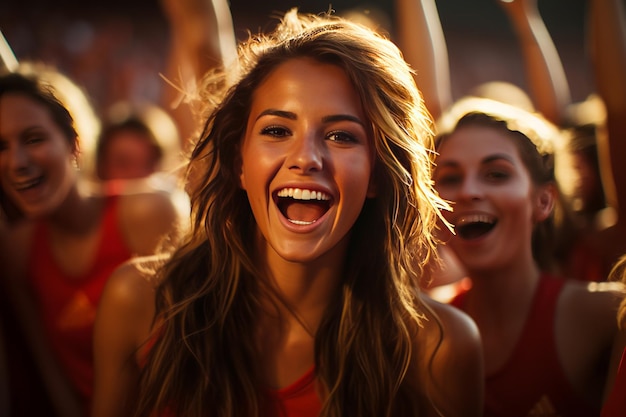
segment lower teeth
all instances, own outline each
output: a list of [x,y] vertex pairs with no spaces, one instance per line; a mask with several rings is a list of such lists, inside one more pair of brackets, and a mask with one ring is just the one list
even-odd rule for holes
[[298,225],[309,225],[315,223],[316,220],[310,221],[305,221],[297,220],[287,219],[292,223]]

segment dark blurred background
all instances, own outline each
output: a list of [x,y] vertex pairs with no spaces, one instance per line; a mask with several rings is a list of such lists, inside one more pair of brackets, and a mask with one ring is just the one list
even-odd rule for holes
[[[19,60],[42,60],[56,66],[75,80],[89,92],[98,110],[120,99],[138,99],[157,100],[163,82],[157,72],[163,71],[169,34],[169,29],[158,0],[108,0],[104,2],[67,0],[2,0],[0,4],[0,27]],[[526,89],[522,62],[517,41],[503,12],[495,0],[438,0],[437,4],[448,47],[454,97],[458,97],[482,82],[494,80],[508,81]],[[574,100],[582,100],[594,90],[585,36],[586,0],[538,0],[541,13],[561,56]],[[295,6],[303,11],[319,13],[332,7],[338,14],[353,9],[381,13],[387,17],[389,31],[393,39],[393,1],[377,0],[366,3],[355,0],[336,0],[331,3],[318,0],[277,0],[271,1],[231,0],[231,9],[237,37],[243,39],[249,30],[270,29],[276,22],[275,16]]]

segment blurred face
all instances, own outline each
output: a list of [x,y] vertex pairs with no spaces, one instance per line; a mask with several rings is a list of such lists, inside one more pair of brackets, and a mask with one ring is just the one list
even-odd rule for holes
[[242,188],[247,192],[251,207],[268,252],[292,262],[308,262],[319,258],[335,248],[343,255],[349,232],[360,213],[367,196],[374,196],[369,184],[373,163],[371,139],[359,98],[345,74],[339,67],[306,59],[293,59],[277,67],[255,92],[241,151],[242,160],[240,178]]
[[121,130],[111,137],[106,147],[104,157],[99,168],[100,177],[104,180],[127,179],[137,179],[147,177],[155,172],[156,166],[154,151],[148,138],[137,132],[130,130]]
[[3,191],[27,217],[40,217],[51,213],[65,200],[71,188],[75,186],[76,178],[76,171],[73,165],[74,156],[69,143],[59,127],[55,124],[47,108],[28,97],[17,93],[9,93],[0,97],[0,178]]
[[467,126],[461,128],[444,140],[439,150],[434,174],[435,186],[442,197],[453,202],[453,213],[445,212],[446,219],[455,226],[456,235],[450,237],[449,244],[468,271],[488,270],[514,265],[518,262],[532,262],[531,238],[535,220],[542,220],[549,214],[538,210],[545,202],[545,195],[536,191],[526,167],[513,140],[506,133],[490,127]]
[[603,203],[602,184],[599,174],[593,164],[583,152],[577,152],[572,155],[572,164],[575,175],[572,180],[573,184],[573,196],[575,200],[575,209],[583,211],[592,210],[596,210],[602,207]]

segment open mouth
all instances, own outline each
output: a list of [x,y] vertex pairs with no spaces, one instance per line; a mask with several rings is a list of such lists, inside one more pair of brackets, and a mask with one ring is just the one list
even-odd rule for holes
[[23,181],[14,183],[14,188],[18,191],[25,191],[35,187],[40,184],[43,180],[43,176],[39,176],[41,177],[34,178],[27,181]]
[[283,216],[292,223],[298,225],[309,225],[314,223],[324,215],[329,209],[331,205],[331,197],[323,192],[305,189],[293,188],[285,188],[278,191],[275,200],[278,207]]
[[464,216],[458,219],[455,225],[455,229],[459,237],[466,240],[476,239],[490,232],[494,228],[497,223],[497,218],[484,214],[474,214],[476,215]]

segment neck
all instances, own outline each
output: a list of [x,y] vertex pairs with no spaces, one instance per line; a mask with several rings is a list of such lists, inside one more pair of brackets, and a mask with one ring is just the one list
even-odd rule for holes
[[269,288],[267,299],[263,304],[267,306],[266,310],[270,316],[279,317],[283,322],[290,323],[299,322],[313,336],[331,300],[335,297],[340,285],[343,272],[344,262],[347,243],[347,239],[338,244],[334,249],[314,260],[307,262],[294,262],[285,259],[275,252],[264,242],[256,246],[266,248],[259,256],[259,261],[263,265],[267,284]]
[[509,265],[500,269],[485,271],[475,271],[469,274],[472,281],[472,287],[468,296],[468,301],[473,311],[488,310],[493,314],[494,310],[502,312],[509,311],[516,311],[526,305],[532,300],[541,272],[536,262],[531,259],[518,262],[513,265]]
[[339,290],[344,264],[346,242],[341,242],[332,250],[317,259],[306,262],[292,262],[281,257],[259,236],[257,248],[262,249],[257,255],[257,262],[261,264],[266,290],[262,291],[261,310],[257,316],[256,329],[256,348],[260,359],[261,369],[265,383],[273,387],[283,387],[289,385],[309,369],[314,360],[315,336],[328,307]]
[[522,257],[524,261],[500,270],[480,274],[474,273],[469,275],[472,279],[472,287],[469,291],[465,302],[464,309],[472,318],[478,327],[483,343],[483,350],[485,358],[485,370],[489,376],[501,368],[510,356],[518,341],[533,303],[536,290],[541,274],[539,267],[530,259]]
[[101,207],[101,199],[88,197],[81,194],[78,186],[74,186],[69,192],[65,199],[55,211],[46,219],[54,229],[77,235],[87,233],[91,230],[93,226],[99,222],[100,218],[98,214]]

